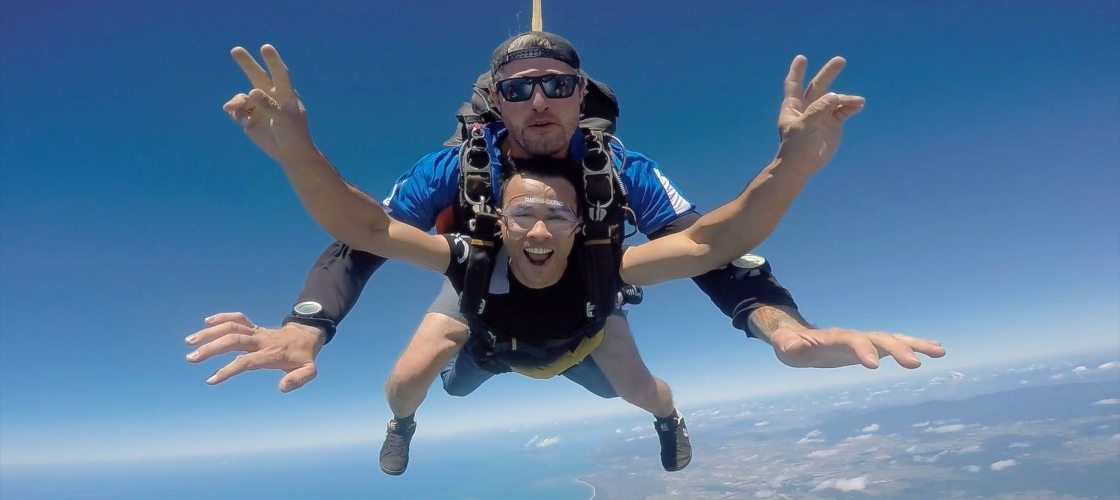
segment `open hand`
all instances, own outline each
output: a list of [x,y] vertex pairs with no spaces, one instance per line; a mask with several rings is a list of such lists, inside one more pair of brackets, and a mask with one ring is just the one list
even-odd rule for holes
[[837,150],[842,133],[843,122],[861,110],[865,102],[863,97],[829,92],[829,87],[845,65],[845,59],[836,56],[827,62],[810,83],[807,90],[803,86],[808,59],[799,54],[793,60],[784,84],[784,96],[778,121],[778,128],[781,140],[778,156],[786,161],[791,161],[810,169],[814,172],[828,162]]
[[871,369],[878,368],[880,358],[891,356],[901,366],[912,369],[922,365],[915,353],[921,353],[933,358],[943,357],[946,352],[939,342],[902,335],[879,332],[863,332],[839,328],[816,329],[797,325],[785,325],[771,333],[769,341],[780,361],[790,366],[828,368],[860,364]]
[[278,162],[287,156],[302,154],[315,150],[308,128],[305,109],[290,81],[288,69],[273,46],[266,44],[261,47],[261,55],[268,69],[267,73],[247,50],[241,47],[231,49],[231,55],[250,81],[253,87],[248,93],[239,93],[223,105],[223,110],[227,112],[233,120],[240,124],[253,143]]
[[216,372],[205,382],[214,385],[245,371],[267,368],[283,370],[286,374],[279,383],[280,392],[288,392],[304,385],[317,375],[314,359],[325,342],[325,333],[321,329],[293,323],[285,325],[278,329],[263,328],[255,325],[241,312],[217,314],[205,319],[206,324],[210,326],[187,337],[186,343],[199,348],[186,356],[188,362],[197,363],[230,351],[245,351]]

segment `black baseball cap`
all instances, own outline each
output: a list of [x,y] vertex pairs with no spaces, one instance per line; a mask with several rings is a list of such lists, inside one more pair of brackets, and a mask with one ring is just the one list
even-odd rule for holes
[[[516,60],[541,57],[554,59],[566,63],[574,69],[579,70],[580,66],[579,56],[570,42],[556,34],[540,31],[531,31],[518,34],[508,39],[498,46],[493,53],[491,60],[491,77],[496,76],[503,65]],[[538,47],[510,50],[510,45],[515,41],[527,35],[536,35],[547,39],[553,47],[550,48]]]

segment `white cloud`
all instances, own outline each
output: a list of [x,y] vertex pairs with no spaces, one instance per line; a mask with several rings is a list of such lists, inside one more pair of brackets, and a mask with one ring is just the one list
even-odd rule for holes
[[926,457],[924,456],[913,456],[913,460],[918,463],[932,463],[936,462],[939,458],[947,453],[947,450],[943,450],[937,454]]
[[975,465],[971,465],[964,467],[965,471],[976,473],[980,472],[981,468],[979,466]]
[[841,401],[839,402],[833,403],[832,406],[836,407],[850,405],[852,404],[851,401]]
[[1065,374],[1060,373],[1052,376],[1051,375],[1051,379],[1058,380],[1059,380],[1065,377]]
[[930,421],[926,421],[924,422],[916,423],[911,426],[913,427],[927,427],[929,426],[931,422]]
[[615,433],[617,434],[621,434],[623,432],[621,428],[616,428]]
[[539,448],[543,448],[557,444],[560,440],[559,436],[541,439],[538,435],[534,435],[524,446],[527,448],[535,446]]
[[826,450],[819,450],[811,452],[806,456],[809,458],[821,458],[833,456],[839,453],[839,450],[835,449],[830,449]]
[[760,427],[768,425],[770,423],[767,421],[761,421],[754,424],[755,427]]
[[872,424],[861,429],[861,432],[875,432],[879,430],[880,429],[880,425],[876,423],[877,424]]
[[766,483],[767,486],[771,488],[776,489],[782,488],[785,483],[792,477],[785,474],[778,474]]
[[1014,466],[1018,465],[1017,461],[1013,459],[1009,459],[995,462],[990,465],[991,470],[997,471],[1001,471]]
[[984,450],[980,445],[971,445],[959,449],[954,453],[961,454],[977,453]]
[[1116,434],[1110,437],[1111,442],[1112,441],[1120,441],[1120,433]]
[[912,445],[904,450],[906,454],[907,453],[915,453],[919,449],[916,445]]
[[873,435],[869,433],[867,434],[863,434],[846,438],[845,441],[852,441],[867,440],[872,439]]
[[797,444],[804,444],[813,443],[824,442],[824,440],[819,438],[824,434],[819,430],[814,430],[809,432],[806,436],[797,441]]
[[927,428],[924,432],[931,432],[940,434],[945,433],[959,432],[965,428],[965,425],[961,424],[953,424],[949,425],[943,425],[943,426]]
[[1098,369],[1102,370],[1115,369],[1120,369],[1120,361],[1111,361],[1098,366]]
[[656,434],[652,433],[651,434],[647,434],[634,436],[629,437],[624,440],[627,442],[631,442],[629,441],[648,439],[656,437]]
[[1111,398],[1109,399],[1104,399],[1095,402],[1091,404],[1097,406],[1111,405],[1115,405],[1120,404],[1120,399]]
[[835,489],[846,492],[853,491],[862,491],[866,489],[867,483],[867,475],[849,479],[830,479],[823,481],[812,489],[815,491],[826,489]]
[[964,374],[960,372],[955,371],[951,371],[950,375],[954,381],[964,380],[962,379],[966,378]]
[[1084,366],[1078,366],[1072,370],[1072,373],[1079,374],[1087,371],[1088,369]]
[[766,489],[757,491],[754,495],[754,498],[763,499],[774,497],[775,493],[773,490],[764,490]]

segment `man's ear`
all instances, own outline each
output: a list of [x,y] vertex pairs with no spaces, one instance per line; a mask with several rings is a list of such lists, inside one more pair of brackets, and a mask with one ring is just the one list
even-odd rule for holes
[[498,236],[505,240],[507,235],[505,226],[504,217],[498,217],[497,224],[497,236]]

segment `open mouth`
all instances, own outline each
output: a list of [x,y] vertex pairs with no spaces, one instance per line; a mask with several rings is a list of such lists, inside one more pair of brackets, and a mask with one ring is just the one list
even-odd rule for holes
[[552,256],[555,251],[552,250],[534,247],[526,247],[523,251],[530,263],[537,266],[543,266]]

